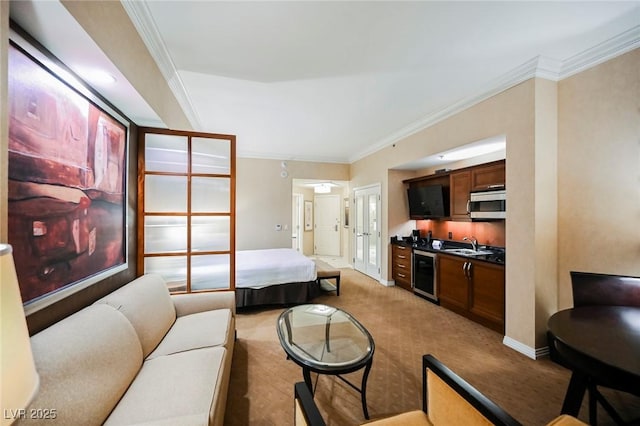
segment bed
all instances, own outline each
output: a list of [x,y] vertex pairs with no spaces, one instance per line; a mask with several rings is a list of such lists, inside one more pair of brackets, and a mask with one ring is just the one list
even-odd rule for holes
[[[236,304],[238,308],[267,305],[282,305],[304,303],[317,296],[321,293],[317,278],[316,263],[295,250],[287,248],[236,251]],[[215,263],[203,255],[203,262],[192,261],[192,278],[191,287],[194,291],[217,289],[227,289],[229,285],[229,270],[228,263],[222,261]],[[184,281],[185,271],[177,267],[172,269],[169,266],[166,280],[173,291],[182,291],[187,287]],[[175,287],[171,286],[175,280]]]
[[315,262],[295,250],[287,248],[276,248],[278,249],[246,250],[236,252],[236,306],[239,308],[268,305],[282,305],[304,303],[320,295],[321,291],[317,279]]

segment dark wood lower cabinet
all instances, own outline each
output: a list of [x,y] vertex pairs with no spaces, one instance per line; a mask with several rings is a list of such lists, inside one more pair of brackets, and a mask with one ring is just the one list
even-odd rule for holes
[[412,248],[407,246],[394,244],[392,246],[392,277],[397,285],[407,290],[412,291],[412,285],[411,287],[412,277],[411,258],[412,252]]
[[469,305],[469,283],[465,271],[468,260],[458,257],[438,255],[438,262],[439,298],[441,306],[459,313],[468,311]]
[[438,267],[439,297],[441,306],[460,314],[487,327],[504,334],[505,279],[504,274],[504,266],[455,256],[439,255]]

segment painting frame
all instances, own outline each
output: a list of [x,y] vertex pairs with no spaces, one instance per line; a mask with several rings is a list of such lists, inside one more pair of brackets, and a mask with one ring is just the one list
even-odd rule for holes
[[[10,94],[9,111],[9,191],[9,236],[23,299],[25,314],[29,315],[129,268],[128,189],[131,122],[56,58],[28,36],[11,28],[9,38],[8,90]],[[34,262],[41,262],[35,269]]]
[[350,217],[349,212],[350,211],[349,206],[349,198],[347,197],[348,198],[344,198],[344,218],[343,223],[344,228],[348,228],[349,226],[349,221]]
[[305,231],[309,231],[313,230],[313,202],[309,200],[304,201],[304,229]]

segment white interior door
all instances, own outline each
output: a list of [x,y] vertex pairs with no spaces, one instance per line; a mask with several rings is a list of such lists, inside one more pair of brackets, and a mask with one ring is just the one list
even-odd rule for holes
[[303,252],[303,233],[301,227],[303,212],[303,195],[295,192],[292,196],[292,223],[291,227],[292,237],[292,248],[300,252]]
[[381,197],[379,184],[371,187],[356,190],[354,194],[354,268],[359,271],[376,279],[380,279],[380,257],[381,233],[379,228],[380,220],[380,211]]
[[340,210],[341,197],[338,195],[323,195],[314,197],[314,237],[315,255],[340,256],[340,231],[341,227]]

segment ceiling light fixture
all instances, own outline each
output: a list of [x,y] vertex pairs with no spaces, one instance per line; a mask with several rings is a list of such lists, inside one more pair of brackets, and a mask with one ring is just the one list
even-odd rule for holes
[[100,86],[108,85],[116,83],[117,79],[111,74],[103,70],[95,69],[86,69],[79,72],[80,76],[90,83]]
[[314,187],[314,193],[330,193],[331,191],[331,185],[327,183],[321,183],[323,184],[319,184]]
[[462,160],[495,152],[506,148],[506,142],[500,141],[502,142],[495,142],[491,143],[465,147],[447,152],[439,155],[439,159],[443,161],[453,161]]

